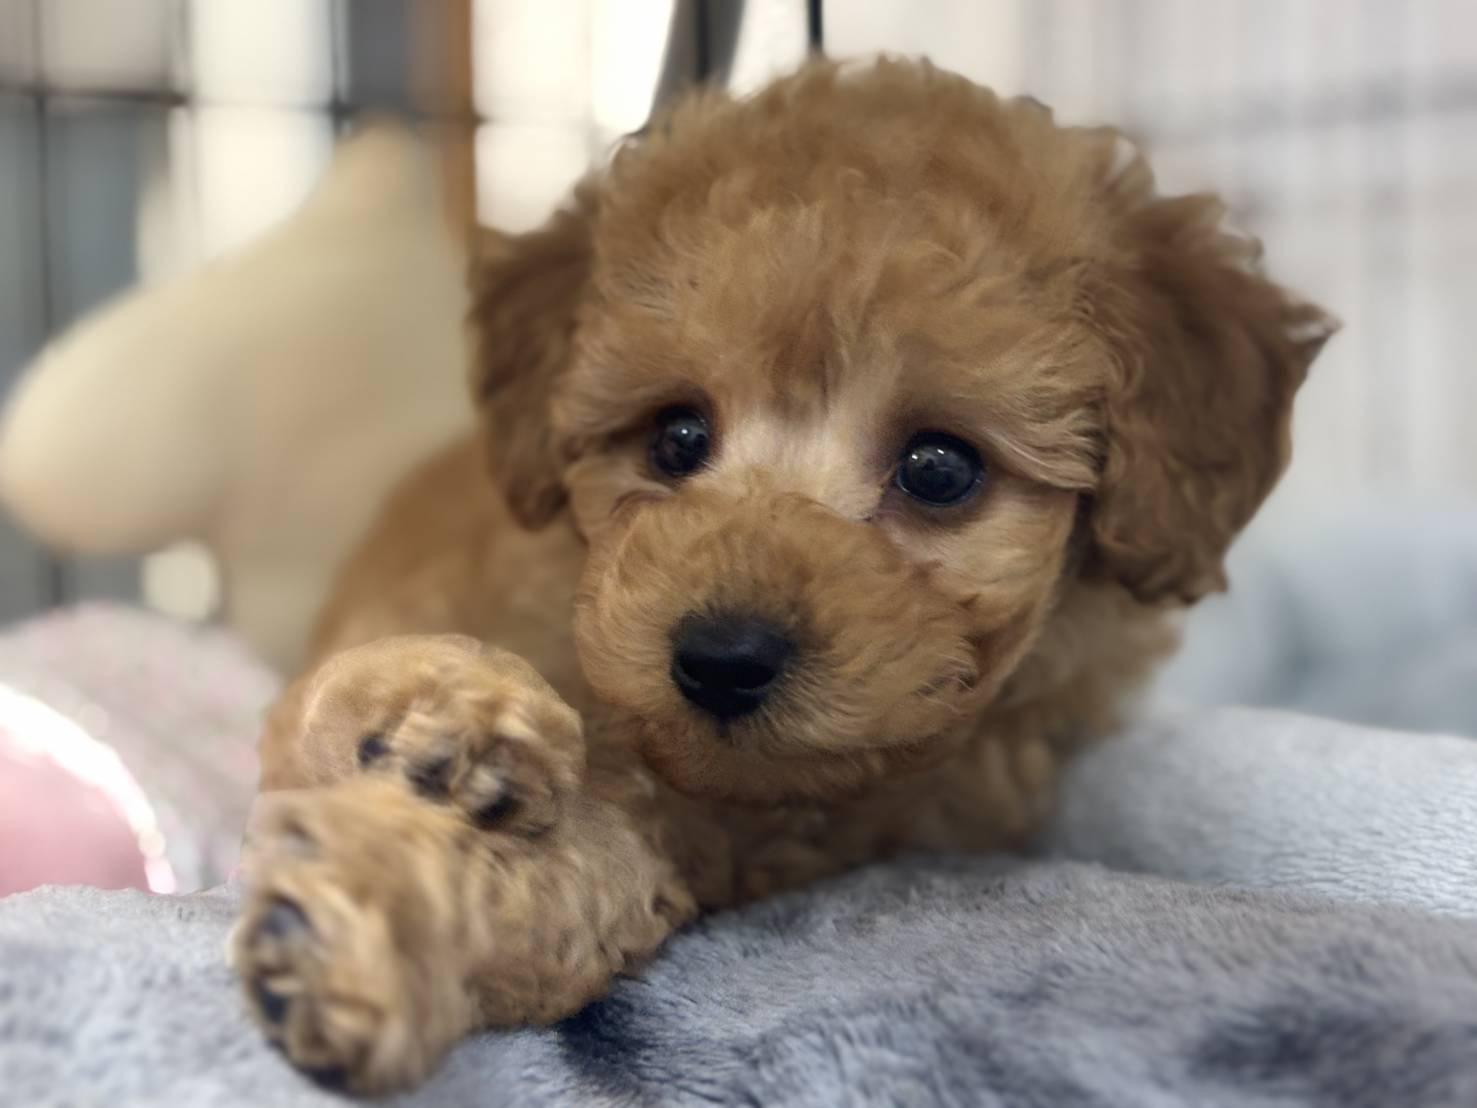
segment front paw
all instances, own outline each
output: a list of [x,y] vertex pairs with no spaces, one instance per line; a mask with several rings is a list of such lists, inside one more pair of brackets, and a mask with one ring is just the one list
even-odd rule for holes
[[[308,772],[267,782],[269,786],[331,783],[363,773],[391,775],[424,799],[453,806],[478,827],[526,835],[541,834],[557,821],[582,780],[585,751],[580,718],[531,666],[515,656],[460,636],[399,636],[335,654],[286,702],[284,722],[263,740],[265,781],[278,761],[305,761]],[[277,731],[287,735],[287,742],[272,744]]]
[[447,813],[425,807],[397,785],[365,780],[349,787],[267,798],[253,825],[247,863],[248,896],[232,939],[231,959],[241,980],[250,1011],[274,1047],[311,1080],[328,1088],[372,1095],[408,1087],[424,1080],[444,1052],[475,1022],[458,961],[457,906],[446,894],[452,878],[445,861],[458,856],[458,839],[470,833]]
[[479,828],[529,835],[540,834],[555,824],[580,782],[581,731],[578,716],[549,692],[498,678],[485,664],[469,666],[442,685],[412,701],[402,716],[361,737],[355,755],[363,771],[395,774],[421,798],[454,806]]

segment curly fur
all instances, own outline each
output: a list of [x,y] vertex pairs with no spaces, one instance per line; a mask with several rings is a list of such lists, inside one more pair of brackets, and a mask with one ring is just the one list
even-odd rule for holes
[[[281,799],[255,844],[254,889],[235,948],[260,1021],[299,1064],[366,1091],[412,1083],[467,1028],[556,1018],[575,1011],[694,912],[786,888],[907,846],[989,848],[1028,830],[1047,802],[1056,761],[1100,728],[1170,643],[1165,613],[1223,585],[1222,555],[1286,466],[1291,400],[1332,323],[1255,272],[1255,244],[1224,232],[1214,198],[1158,198],[1146,165],[1113,131],[1061,128],[1033,102],[1009,101],[927,65],[887,60],[857,68],[816,62],[745,101],[698,93],[628,144],[539,232],[512,238],[487,232],[475,253],[472,386],[484,432],[408,479],[353,562],[319,623],[318,666],[283,699],[264,738],[265,785],[318,788]],[[688,612],[735,609],[767,616],[797,642],[796,667],[759,713],[721,726],[686,704],[669,677],[672,629]],[[908,501],[888,477],[909,434],[928,427],[976,442],[989,463],[988,487],[965,507],[935,513]],[[680,484],[659,476],[646,458],[654,413],[679,402],[707,412],[717,448],[709,465]]]

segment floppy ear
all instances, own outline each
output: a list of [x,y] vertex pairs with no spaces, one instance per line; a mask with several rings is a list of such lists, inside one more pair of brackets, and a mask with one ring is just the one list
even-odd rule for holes
[[581,184],[570,202],[537,231],[514,236],[483,230],[474,252],[470,279],[473,350],[470,385],[481,416],[487,459],[515,517],[526,527],[535,528],[547,523],[562,507],[566,494],[562,482],[563,460],[551,426],[551,407],[556,387],[570,359],[579,306],[583,298],[590,268],[594,211],[593,187]]
[[[1105,458],[1091,523],[1096,563],[1145,603],[1172,599],[1187,603],[1226,586],[1222,562],[1226,550],[1275,484],[1289,460],[1292,400],[1320,348],[1337,328],[1337,321],[1267,280],[1256,270],[1260,243],[1221,230],[1224,206],[1212,196],[1141,200],[1123,215],[1130,223],[1129,261],[1100,293],[1110,307],[1105,321],[1117,353],[1117,372],[1104,397]],[[1140,186],[1148,193],[1147,172],[1139,162]]]

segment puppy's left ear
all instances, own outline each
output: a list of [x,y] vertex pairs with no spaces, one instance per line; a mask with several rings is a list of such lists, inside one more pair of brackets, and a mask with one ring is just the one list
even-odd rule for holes
[[1225,586],[1223,554],[1281,476],[1289,458],[1292,400],[1317,353],[1338,327],[1336,320],[1267,280],[1257,270],[1259,243],[1221,230],[1224,206],[1212,196],[1143,199],[1152,186],[1145,181],[1137,203],[1125,214],[1129,227],[1128,263],[1111,276],[1099,299],[1112,306],[1101,321],[1117,353],[1117,373],[1104,399],[1106,453],[1092,520],[1095,561],[1145,603],[1173,600],[1188,603]]
[[538,230],[518,236],[483,230],[475,247],[470,276],[473,355],[470,384],[480,413],[488,461],[514,515],[525,527],[535,528],[548,522],[563,505],[566,495],[562,480],[564,462],[552,429],[552,399],[571,357],[579,307],[585,295],[591,261],[595,202],[592,184],[578,187],[571,200]]

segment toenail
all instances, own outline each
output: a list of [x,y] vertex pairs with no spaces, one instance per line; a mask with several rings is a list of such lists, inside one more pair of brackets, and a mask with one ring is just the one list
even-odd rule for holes
[[364,736],[359,743],[357,754],[358,762],[361,768],[367,767],[388,753],[388,746],[381,732],[373,732]]

